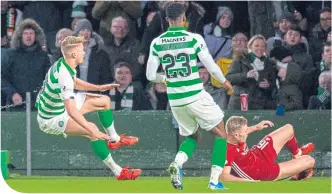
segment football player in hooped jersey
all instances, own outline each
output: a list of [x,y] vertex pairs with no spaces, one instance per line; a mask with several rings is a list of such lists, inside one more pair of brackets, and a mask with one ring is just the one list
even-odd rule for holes
[[[67,36],[61,43],[61,51],[64,57],[59,59],[50,69],[47,74],[42,88],[39,93],[36,102],[36,106],[38,110],[37,120],[40,128],[43,132],[54,135],[75,136],[88,137],[91,141],[91,145],[94,152],[113,172],[118,180],[132,180],[138,177],[141,173],[141,169],[129,169],[129,167],[122,168],[114,161],[108,148],[115,149],[124,146],[133,145],[139,141],[137,137],[122,135],[119,136],[114,128],[113,115],[111,108],[110,98],[102,95],[81,93],[75,94],[73,89],[87,91],[105,91],[116,88],[117,84],[94,85],[77,78],[76,77],[76,67],[84,62],[84,57],[85,53],[83,49],[83,45],[84,37]],[[83,115],[89,112],[96,112],[98,113],[99,119],[107,134],[100,132],[96,125],[86,120]]]
[[[227,152],[226,163],[220,179],[224,181],[268,181],[279,180],[291,177],[294,180],[301,180],[311,178],[314,172],[313,169],[315,161],[311,156],[307,155],[313,151],[315,147],[313,143],[309,143],[299,148],[294,132],[293,125],[287,124],[267,135],[256,145],[249,150],[246,141],[247,136],[252,132],[261,130],[268,127],[272,127],[273,123],[269,121],[263,121],[256,125],[249,127],[247,125],[247,121],[244,117],[238,116],[232,116],[227,121],[225,126],[227,133]],[[280,163],[275,163],[278,154],[284,146],[291,152],[293,159]]]
[[[167,6],[166,11],[167,19],[170,26],[167,31],[156,38],[151,43],[146,75],[148,80],[155,82],[166,82],[167,88],[167,93],[172,112],[179,125],[179,131],[181,135],[187,137],[182,143],[174,161],[170,165],[169,170],[171,177],[171,183],[175,189],[183,189],[182,180],[182,166],[191,156],[197,146],[198,134],[198,128],[208,131],[215,136],[212,158],[212,164],[210,180],[207,188],[215,190],[225,188],[219,180],[219,177],[225,164],[226,150],[226,134],[223,121],[224,116],[223,112],[208,93],[203,88],[203,84],[199,77],[197,65],[197,57],[203,63],[212,76],[225,85],[228,90],[233,91],[232,87],[226,79],[220,69],[215,63],[209,52],[205,42],[201,35],[186,31],[184,25],[186,21],[185,9],[181,3],[172,3]],[[157,74],[157,70],[161,62],[166,75]]]

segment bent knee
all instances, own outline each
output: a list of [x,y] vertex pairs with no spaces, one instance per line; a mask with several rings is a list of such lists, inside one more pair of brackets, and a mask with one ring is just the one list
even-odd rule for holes
[[304,164],[308,167],[306,168],[313,168],[315,164],[315,159],[312,157],[308,155],[303,155],[302,157],[301,155]]
[[289,124],[285,124],[287,125],[284,125],[284,128],[288,131],[290,135],[294,135],[294,130],[293,125]]
[[101,99],[104,105],[106,110],[110,109],[111,107],[111,101],[109,96],[105,96],[105,95],[101,97]]
[[306,160],[307,163],[310,168],[313,168],[315,165],[315,159],[313,157],[309,156],[308,156]]

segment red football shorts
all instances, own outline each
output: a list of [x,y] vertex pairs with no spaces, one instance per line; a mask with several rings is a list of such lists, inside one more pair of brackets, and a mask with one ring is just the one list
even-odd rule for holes
[[266,169],[264,173],[259,174],[259,180],[265,181],[269,181],[274,180],[278,177],[280,170],[279,165],[275,163],[275,159],[277,158],[277,154],[273,146],[273,141],[272,137],[268,135],[263,138],[257,145],[253,150],[256,156],[266,161],[266,165],[264,165]]

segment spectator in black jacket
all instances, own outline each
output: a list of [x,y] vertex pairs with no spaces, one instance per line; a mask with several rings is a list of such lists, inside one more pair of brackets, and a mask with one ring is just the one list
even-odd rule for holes
[[136,38],[129,36],[129,28],[127,19],[121,16],[117,17],[114,17],[109,28],[110,28],[109,38],[111,41],[105,45],[107,51],[110,59],[109,67],[113,76],[114,72],[114,67],[115,63],[121,60],[127,61],[132,67],[132,72],[133,80],[136,81],[140,80],[141,75],[142,71],[142,67],[137,60],[138,56],[138,52],[139,42]]
[[110,61],[107,53],[105,50],[103,39],[96,33],[92,31],[92,26],[89,20],[85,19],[82,19],[77,22],[75,26],[74,35],[84,36],[84,42],[83,42],[85,54],[84,59],[84,63],[77,67],[77,77],[87,82],[99,85],[110,83],[113,81],[112,75],[109,66]]
[[[150,45],[153,39],[155,38],[162,33],[168,30],[168,23],[166,20],[166,13],[165,9],[163,9],[156,14],[151,22],[148,27],[146,27],[141,43],[140,48],[140,53],[139,60],[140,64],[144,64],[149,52]],[[181,1],[179,2],[183,3],[186,9],[186,15],[187,21],[185,25],[188,31],[200,34],[202,35],[203,33],[203,28],[204,24],[202,19],[203,19],[205,12],[204,8],[200,5],[196,3],[188,1]],[[169,4],[165,4],[166,7]]]
[[115,110],[131,111],[134,110],[151,110],[152,108],[148,98],[139,82],[133,82],[132,79],[131,65],[124,61],[119,61],[115,66],[115,80],[120,86],[114,89],[109,91],[109,95],[111,100],[111,108]]
[[320,22],[314,27],[309,35],[310,52],[313,58],[313,60],[315,64],[319,64],[321,60],[322,47],[324,42],[326,42],[328,34],[331,30],[331,9],[327,7],[323,8],[320,12]]
[[[42,50],[42,45],[45,39],[43,31],[39,25],[33,19],[25,19],[18,25],[11,42],[11,49],[6,52],[4,57],[2,55],[2,64],[1,79],[2,81],[1,88],[4,89],[7,97],[7,102],[18,105],[25,101],[25,92],[31,92],[32,105],[34,105],[39,87],[40,87],[50,66],[49,58],[46,52]],[[26,106],[22,105],[17,107],[16,110],[22,110]]]
[[310,96],[315,94],[315,89],[316,91],[317,86],[316,82],[318,82],[318,67],[315,67],[313,63],[312,57],[307,52],[307,50],[305,44],[300,42],[301,40],[301,30],[300,28],[296,26],[292,26],[287,32],[285,36],[285,47],[289,49],[291,52],[292,62],[293,62],[299,65],[302,70],[304,74],[303,83],[301,86],[301,88],[303,95],[303,101],[305,109],[308,105],[309,100]]

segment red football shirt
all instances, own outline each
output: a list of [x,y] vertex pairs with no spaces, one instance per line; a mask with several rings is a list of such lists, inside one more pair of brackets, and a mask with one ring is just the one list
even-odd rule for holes
[[268,162],[262,153],[262,149],[266,152],[272,153],[272,156],[274,151],[271,138],[267,137],[265,142],[263,146],[255,146],[249,151],[247,144],[243,143],[238,145],[234,145],[227,142],[227,151],[226,162],[225,166],[231,166],[232,170],[231,169],[231,174],[235,176],[248,179],[259,180],[272,180],[278,176],[279,172],[279,166],[273,162]]

